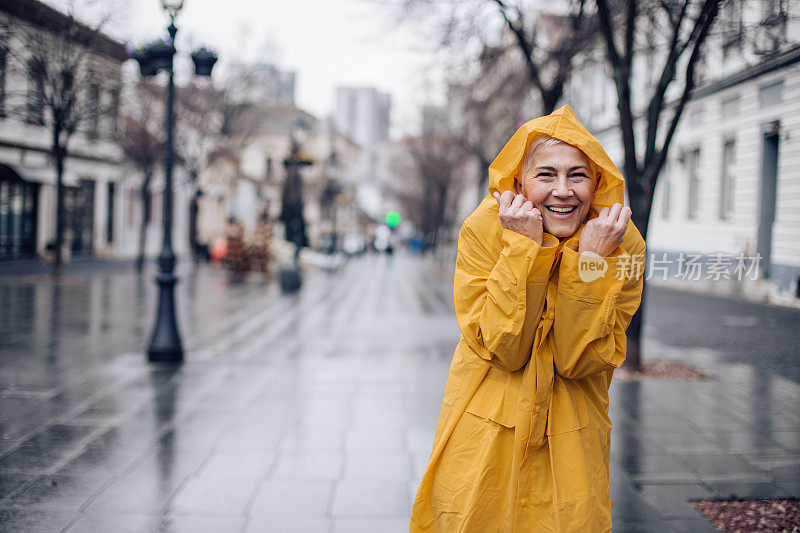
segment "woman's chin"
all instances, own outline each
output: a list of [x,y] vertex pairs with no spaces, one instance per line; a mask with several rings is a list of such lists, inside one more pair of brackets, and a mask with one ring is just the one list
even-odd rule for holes
[[545,224],[543,228],[545,232],[546,232],[560,239],[572,236],[577,231],[578,227],[572,224],[568,225],[561,223],[563,224]]

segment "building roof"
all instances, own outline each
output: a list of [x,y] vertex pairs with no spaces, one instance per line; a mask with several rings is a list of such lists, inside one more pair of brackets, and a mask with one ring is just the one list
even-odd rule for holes
[[706,85],[696,88],[691,95],[693,99],[704,97],[758,77],[793,64],[800,61],[800,45],[788,50],[775,53],[766,58],[757,64],[745,68],[738,72],[720,79],[712,81]]
[[60,32],[73,26],[77,27],[76,39],[81,43],[89,47],[98,53],[112,59],[124,61],[129,57],[124,44],[82,23],[70,15],[61,12],[37,0],[3,0],[0,4],[0,12],[4,12],[50,32]]

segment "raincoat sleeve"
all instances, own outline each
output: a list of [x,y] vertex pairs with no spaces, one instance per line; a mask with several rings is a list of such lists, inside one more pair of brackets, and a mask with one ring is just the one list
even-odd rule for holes
[[542,246],[521,234],[502,228],[499,257],[489,251],[493,246],[480,240],[466,222],[460,230],[454,284],[455,310],[463,339],[475,353],[495,366],[507,371],[515,371],[523,367],[530,358],[533,339],[555,254],[557,239],[545,233]]
[[552,343],[556,372],[566,379],[581,379],[590,375],[617,368],[624,362],[626,354],[626,330],[630,321],[640,304],[644,280],[645,243],[640,237],[630,253],[620,248],[611,256],[602,258],[607,264],[607,269],[595,279],[585,269],[581,275],[581,256],[576,250],[568,246],[564,246],[559,272],[558,293],[553,326],[548,341]]

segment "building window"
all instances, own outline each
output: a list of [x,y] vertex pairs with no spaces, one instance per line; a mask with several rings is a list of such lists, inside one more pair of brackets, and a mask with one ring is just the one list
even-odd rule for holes
[[6,110],[5,106],[6,102],[7,68],[7,51],[4,49],[5,43],[0,42],[0,116],[6,116]]
[[138,190],[134,187],[128,187],[125,195],[127,208],[126,207],[127,219],[127,226],[133,226],[137,222],[136,214],[136,210],[138,198]]
[[727,99],[722,102],[721,110],[722,120],[726,120],[737,117],[739,108],[739,98],[740,97],[737,96]]
[[106,243],[113,243],[114,224],[115,210],[114,211],[115,201],[115,182],[109,182],[107,192],[107,209],[106,213],[107,217],[106,232]]
[[44,65],[40,62],[34,61],[29,64],[28,75],[27,108],[27,121],[34,124],[43,125],[44,121]]
[[734,208],[735,165],[735,139],[728,139],[724,143],[723,152],[720,204],[720,218],[725,219],[733,212]]
[[671,185],[670,181],[672,164],[668,162],[665,166],[662,172],[661,181],[662,182],[661,187],[662,198],[661,205],[661,213],[662,219],[666,220],[670,218],[671,202]]
[[782,80],[760,88],[759,92],[761,107],[767,107],[781,103],[782,97],[783,82]]
[[98,84],[93,83],[89,85],[88,94],[88,104],[89,106],[87,118],[87,133],[90,138],[95,139],[98,135],[98,131],[100,111],[100,88]]
[[114,89],[109,92],[110,97],[109,114],[109,136],[112,138],[116,138],[118,134],[118,122],[120,103],[120,89]]
[[689,155],[689,178],[688,211],[688,219],[695,219],[699,208],[699,200],[700,178],[699,174],[700,154],[700,149],[698,148],[692,151]]

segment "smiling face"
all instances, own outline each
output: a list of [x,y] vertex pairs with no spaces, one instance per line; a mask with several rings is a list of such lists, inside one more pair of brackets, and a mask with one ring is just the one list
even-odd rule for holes
[[526,155],[520,182],[515,180],[516,193],[522,193],[542,213],[544,231],[560,238],[572,236],[586,218],[600,177],[592,175],[593,166],[586,155],[576,147],[565,143],[552,144],[552,140],[533,148],[533,153]]

